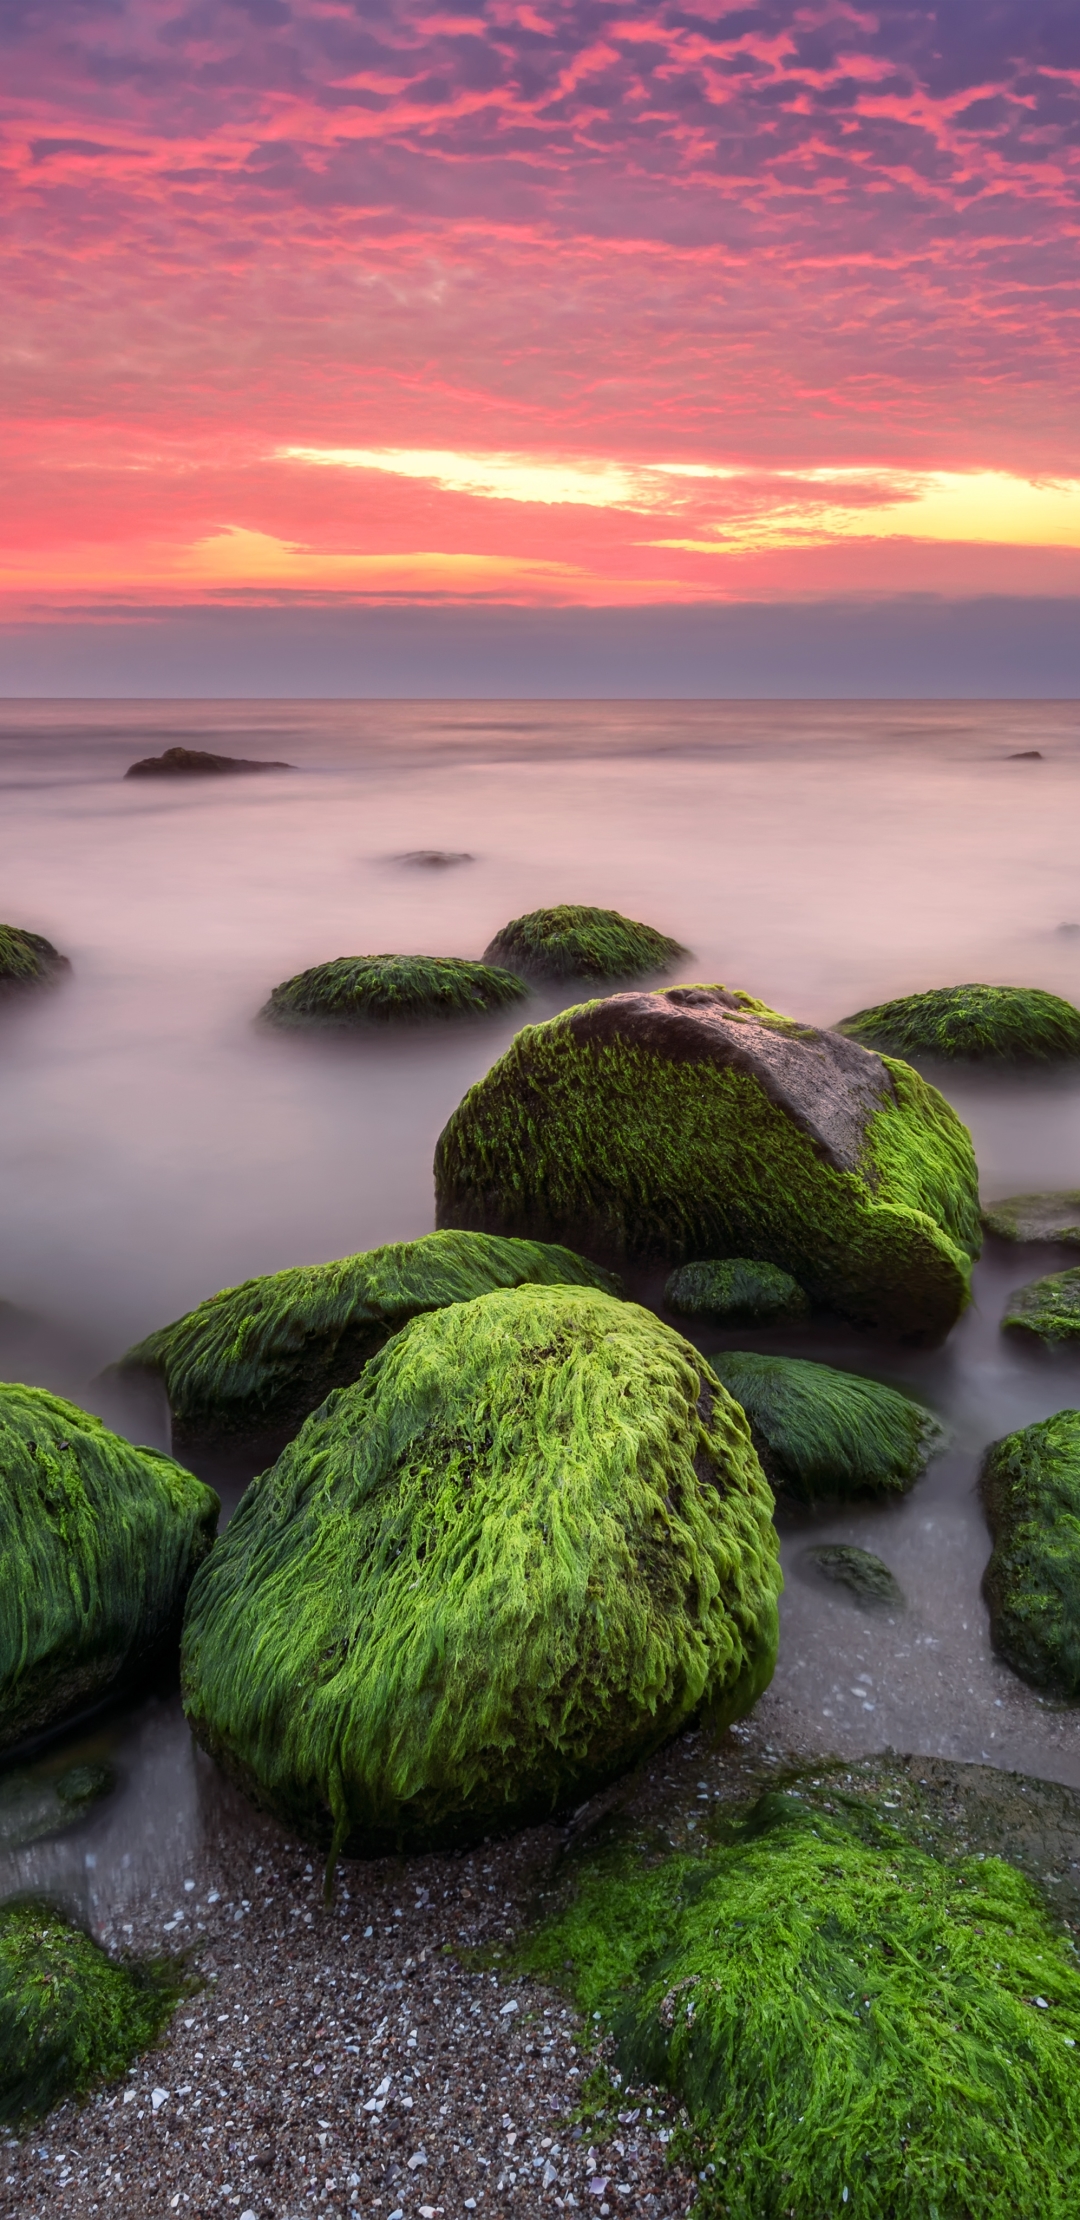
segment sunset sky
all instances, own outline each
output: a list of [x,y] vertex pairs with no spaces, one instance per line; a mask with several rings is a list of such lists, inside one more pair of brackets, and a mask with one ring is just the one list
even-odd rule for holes
[[946,0],[944,5],[607,5],[604,0],[496,0],[441,9],[408,0],[12,0],[2,13],[5,451],[0,583],[7,615],[31,620],[146,608],[449,603],[591,607],[911,594],[1070,597],[1080,593],[1080,292],[1080,9],[1073,0]]

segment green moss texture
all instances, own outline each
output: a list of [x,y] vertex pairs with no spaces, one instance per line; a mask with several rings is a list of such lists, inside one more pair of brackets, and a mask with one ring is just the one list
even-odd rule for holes
[[807,1559],[822,1577],[847,1589],[860,1603],[870,1608],[899,1610],[904,1608],[905,1600],[903,1592],[891,1571],[879,1557],[856,1546],[844,1544],[826,1544],[812,1547],[806,1553]]
[[8,925],[0,925],[0,995],[32,988],[54,982],[58,975],[69,969],[69,963],[45,937],[29,931]]
[[724,1350],[710,1360],[720,1380],[746,1413],[762,1465],[776,1491],[806,1501],[868,1492],[891,1493],[906,1491],[924,1470],[931,1456],[944,1445],[944,1430],[934,1414],[908,1396],[875,1381],[808,1360]]
[[1012,1292],[1002,1322],[1005,1328],[1034,1336],[1051,1346],[1080,1337],[1080,1267],[1075,1267],[1058,1274],[1048,1275]]
[[407,1024],[426,1020],[478,1017],[523,999],[528,992],[519,978],[507,971],[463,959],[382,954],[368,957],[341,958],[312,968],[276,986],[260,1014],[266,1021],[285,1026],[320,1024],[334,1026]]
[[124,2073],[138,2053],[156,2041],[179,1999],[192,1986],[177,1966],[115,1962],[91,1939],[45,1902],[17,1902],[0,1906],[0,2122],[11,2129],[40,2116],[65,2098],[83,2096],[97,2083]]
[[857,1013],[837,1026],[840,1033],[900,1058],[917,1057],[1007,1062],[1054,1062],[1080,1056],[1080,1012],[1069,1003],[1042,990],[970,984],[910,995]]
[[1061,1191],[1015,1196],[998,1201],[983,1212],[983,1227],[998,1238],[1017,1244],[1033,1242],[1058,1242],[1074,1247],[1080,1246],[1080,1191]]
[[266,1429],[299,1425],[333,1388],[350,1383],[390,1336],[417,1314],[518,1284],[571,1284],[619,1292],[612,1276],[562,1247],[469,1233],[440,1232],[315,1266],[293,1268],[226,1289],[129,1350],[116,1370],[153,1372],[162,1378],[172,1411],[176,1445],[190,1447],[234,1439],[259,1439]]
[[[438,1224],[562,1241],[614,1265],[749,1256],[789,1272],[813,1302],[857,1323],[879,1324],[903,1335],[947,1332],[969,1298],[970,1264],[981,1244],[976,1169],[969,1134],[941,1095],[906,1065],[870,1057],[836,1085],[845,1141],[831,1153],[739,1057],[739,1023],[761,1045],[807,1066],[806,1097],[822,1068],[855,1048],[773,1014],[751,997],[720,988],[669,990],[588,1003],[523,1031],[453,1113],[438,1142],[435,1167]],[[678,1019],[726,999],[729,1036],[710,1061],[716,1026],[710,1006],[703,1049],[655,1045],[651,1005],[663,1004]]]
[[253,1483],[190,1593],[183,1647],[184,1701],[197,1738],[257,1801],[309,1837],[358,1854],[450,1845],[552,1813],[648,1753],[702,1707],[722,1723],[744,1713],[771,1677],[776,1655],[779,1567],[769,1496],[744,1420],[693,1348],[647,1312],[603,1294],[563,1287],[522,1287],[416,1318],[371,1361],[358,1383],[332,1396],[270,1470]]
[[504,926],[485,950],[484,960],[526,977],[560,981],[574,978],[604,980],[636,978],[667,969],[689,953],[680,943],[648,926],[628,919],[616,911],[579,905],[562,905],[525,914]]
[[664,1305],[679,1315],[720,1323],[752,1323],[763,1324],[798,1321],[808,1316],[810,1305],[796,1281],[779,1267],[740,1257],[694,1262],[682,1266],[668,1278],[664,1291]]
[[1080,2206],[1080,1977],[1073,1948],[1053,1931],[1031,1884],[997,1857],[944,1863],[864,1811],[833,1819],[775,1791],[765,1798],[735,1842],[697,1857],[599,1859],[582,1868],[577,1896],[516,1953],[523,1969],[566,1989],[613,2039],[617,2064],[630,2083],[660,2082],[679,2094],[693,2123],[685,2154],[697,2168],[699,2220],[818,2220],[847,2213],[868,2220],[1070,2220]]
[[104,1695],[177,1634],[184,1597],[194,1569],[211,1544],[220,1505],[215,1494],[167,1456],[128,1444],[91,1415],[41,1389],[2,1384],[0,1399],[0,1748],[11,1745]]
[[981,1487],[994,1545],[984,1578],[994,1646],[1018,1674],[1030,1682],[1070,1698],[1080,1697],[1080,1411],[1065,1410],[992,1444],[984,1462]]

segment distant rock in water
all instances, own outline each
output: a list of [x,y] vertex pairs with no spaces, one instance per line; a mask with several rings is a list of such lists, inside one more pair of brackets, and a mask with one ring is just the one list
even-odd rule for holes
[[1075,937],[1080,936],[1080,922],[1072,921],[1065,921],[1056,928],[1057,934],[1067,937]]
[[980,1485],[994,1546],[983,1580],[994,1647],[1023,1679],[1075,1700],[1080,1691],[1080,1411],[1066,1409],[998,1441],[987,1450]]
[[605,980],[630,979],[667,969],[689,953],[681,944],[650,927],[628,919],[614,911],[579,905],[563,905],[526,914],[504,926],[485,950],[484,961],[497,964],[524,977],[561,981],[575,978]]
[[1080,1190],[1019,1195],[1003,1199],[983,1210],[982,1221],[985,1230],[998,1238],[1017,1244],[1036,1242],[1056,1242],[1080,1247]]
[[1030,1282],[1012,1293],[1002,1323],[1004,1329],[1030,1334],[1049,1346],[1080,1339],[1080,1266]]
[[1080,1056],[1080,1012],[1072,1004],[1043,990],[968,983],[957,987],[929,990],[865,1009],[839,1022],[836,1031],[882,1053],[903,1058],[917,1057],[1003,1063],[1046,1063],[1064,1061]]
[[324,1025],[345,1027],[479,1016],[525,998],[528,990],[514,974],[471,960],[383,954],[339,959],[311,968],[274,988],[260,1014],[263,1019],[282,1026]]
[[0,925],[0,996],[16,994],[54,983],[63,974],[70,970],[70,962],[45,937],[24,929],[8,925]]
[[902,1589],[890,1570],[879,1557],[854,1545],[827,1544],[812,1547],[805,1552],[806,1558],[823,1578],[847,1588],[860,1603],[872,1607],[901,1609],[905,1601]]
[[461,852],[430,850],[424,850],[405,852],[396,856],[392,860],[403,864],[435,870],[443,869],[475,860],[474,856],[469,852]]
[[213,776],[241,774],[255,774],[295,768],[289,764],[282,762],[235,758],[178,746],[167,749],[161,756],[137,760],[124,774],[125,778]]
[[1038,750],[1026,750],[1012,752],[1006,760],[1044,760],[1042,752]]
[[945,1445],[946,1431],[933,1413],[907,1395],[871,1379],[809,1360],[726,1350],[712,1357],[713,1370],[745,1412],[763,1469],[776,1491],[806,1502],[858,1494],[905,1492],[920,1477],[931,1457]]
[[664,1290],[664,1304],[676,1314],[718,1323],[763,1324],[800,1320],[810,1315],[808,1299],[791,1275],[774,1265],[737,1257],[687,1263],[670,1276]]

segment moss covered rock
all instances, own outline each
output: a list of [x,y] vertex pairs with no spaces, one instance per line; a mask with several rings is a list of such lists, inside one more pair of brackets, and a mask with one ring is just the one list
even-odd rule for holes
[[46,1903],[33,1901],[0,1905],[0,2122],[10,2128],[42,2115],[64,2098],[82,2096],[96,2083],[122,2075],[139,2052],[156,2041],[180,1997],[192,1986],[176,1965],[112,1961],[94,1941]]
[[842,1544],[825,1544],[812,1547],[805,1553],[807,1560],[822,1578],[844,1587],[862,1604],[871,1608],[902,1609],[904,1604],[903,1592],[891,1571],[878,1556],[854,1545]]
[[1066,1410],[1000,1440],[987,1451],[980,1485],[995,1546],[983,1579],[995,1648],[1024,1679],[1073,1699],[1080,1695],[1080,1411]]
[[775,1323],[801,1320],[809,1314],[809,1302],[796,1281],[779,1267],[743,1258],[727,1258],[719,1260],[699,1261],[682,1266],[668,1278],[664,1291],[664,1304],[678,1315],[719,1323]]
[[762,1465],[775,1490],[806,1501],[865,1492],[903,1492],[911,1486],[946,1439],[943,1427],[930,1411],[903,1393],[875,1381],[808,1360],[723,1350],[710,1361],[725,1387],[745,1411]]
[[1011,1243],[1054,1242],[1080,1247],[1080,1191],[1062,1191],[1021,1195],[1002,1199],[984,1210],[982,1220],[985,1231]]
[[720,987],[683,987],[594,1000],[522,1032],[455,1111],[438,1142],[435,1169],[438,1223],[568,1243],[615,1265],[747,1254],[790,1273],[813,1302],[856,1322],[880,1324],[902,1334],[935,1334],[948,1330],[968,1299],[970,1262],[981,1244],[976,1171],[969,1134],[941,1095],[908,1067],[776,1014],[750,996]]
[[1004,1328],[1034,1336],[1051,1346],[1080,1337],[1080,1266],[1057,1274],[1047,1275],[1012,1292],[1002,1322]]
[[219,1507],[217,1495],[166,1455],[130,1445],[89,1414],[41,1389],[1,1384],[0,1397],[0,1749],[51,1725],[127,1680],[177,1634],[188,1582],[213,1539]]
[[893,1056],[1005,1062],[1056,1062],[1080,1056],[1080,1012],[1067,1002],[1042,990],[969,984],[911,995],[858,1012],[837,1026],[840,1033]]
[[406,1023],[481,1016],[523,999],[528,991],[513,974],[464,959],[379,955],[339,959],[314,967],[276,986],[259,1015],[265,1020],[281,1026],[327,1025],[337,1027]]
[[570,1284],[619,1292],[613,1277],[563,1247],[469,1233],[441,1232],[371,1250],[327,1264],[292,1268],[224,1290],[130,1349],[114,1370],[117,1374],[151,1372],[163,1381],[173,1416],[174,1446],[188,1453],[233,1442],[252,1444],[275,1438],[278,1448],[332,1389],[350,1383],[391,1335],[417,1314],[521,1284]]
[[769,1680],[775,1663],[779,1569],[770,1498],[743,1418],[693,1348],[643,1309],[588,1290],[524,1287],[416,1318],[373,1359],[357,1384],[332,1396],[268,1472],[254,1482],[190,1593],[183,1648],[185,1706],[198,1739],[258,1802],[305,1835],[360,1854],[451,1844],[543,1816],[612,1777],[704,1707],[721,1723],[743,1714]]
[[666,969],[689,953],[680,943],[648,926],[626,918],[616,911],[579,905],[562,905],[522,915],[504,926],[487,947],[483,961],[503,966],[521,976],[557,982],[572,979],[607,980],[640,977]]
[[69,959],[64,956],[43,936],[9,925],[0,925],[0,996],[16,994],[54,983],[64,973],[70,969]]
[[580,1861],[576,1895],[514,1953],[519,1968],[563,1988],[613,2042],[614,2058],[629,2084],[660,2083],[682,2098],[692,2126],[680,2153],[697,2171],[699,2220],[818,2220],[847,2211],[866,2220],[1070,2220],[1080,2205],[1080,1975],[1071,1943],[1053,1928],[1032,1884],[1000,1858],[940,1860],[846,1796],[845,1820],[775,1791],[764,1798],[732,1842],[697,1856],[634,1852]]

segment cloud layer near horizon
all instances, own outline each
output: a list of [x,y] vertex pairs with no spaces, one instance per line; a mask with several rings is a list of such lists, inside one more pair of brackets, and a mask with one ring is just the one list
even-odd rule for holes
[[870,590],[1071,592],[1080,589],[1077,237],[1080,226],[1080,12],[1063,0],[951,0],[937,8],[779,0],[741,9],[568,0],[425,8],[416,0],[250,0],[177,6],[174,0],[15,0],[1,18],[7,420],[0,584],[23,604],[77,592],[112,598],[340,594],[597,602]]

